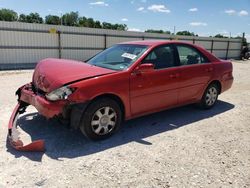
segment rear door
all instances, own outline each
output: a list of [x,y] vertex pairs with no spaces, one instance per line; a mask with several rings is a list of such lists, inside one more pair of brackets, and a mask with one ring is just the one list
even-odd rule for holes
[[213,63],[209,62],[209,60],[199,51],[195,48],[189,45],[183,44],[176,44],[176,47],[178,54],[180,66],[180,74],[181,74],[179,82],[180,89],[178,102],[181,104],[185,103],[194,102],[200,99],[208,82],[210,81],[213,75],[214,70]]
[[151,51],[147,57],[141,63],[150,63],[154,64],[155,68],[152,72],[145,72],[140,74],[132,73],[130,79],[130,92],[131,110],[133,115],[137,115],[141,114],[160,110],[169,107],[177,105],[178,89],[179,74],[178,67],[176,67],[176,52],[173,45],[164,45],[157,48]]

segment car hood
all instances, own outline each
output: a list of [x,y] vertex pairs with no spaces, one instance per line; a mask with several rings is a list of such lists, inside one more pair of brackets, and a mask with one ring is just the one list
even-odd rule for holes
[[64,85],[83,80],[103,75],[110,74],[116,72],[116,71],[95,66],[82,62],[78,61],[61,59],[55,59],[49,58],[51,59],[45,59],[39,62],[35,69],[33,76],[33,80],[32,81],[35,87],[45,92],[50,92]]

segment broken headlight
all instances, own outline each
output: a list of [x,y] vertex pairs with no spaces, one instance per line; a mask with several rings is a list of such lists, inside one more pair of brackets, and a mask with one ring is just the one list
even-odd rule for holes
[[68,86],[63,86],[65,87],[62,87],[51,92],[47,94],[46,93],[46,98],[51,101],[63,100],[68,98],[68,96],[72,94],[74,91],[74,89],[73,89]]

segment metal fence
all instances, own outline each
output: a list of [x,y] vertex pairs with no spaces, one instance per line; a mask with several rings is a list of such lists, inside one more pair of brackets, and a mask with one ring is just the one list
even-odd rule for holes
[[34,24],[15,22],[6,22],[0,21],[0,70],[33,68],[39,60],[49,57],[58,58],[63,58],[79,60],[85,60],[108,47],[120,42],[136,40],[160,39],[171,40],[176,40],[185,41],[200,45],[210,51],[218,57],[226,59],[231,58],[239,58],[242,45],[242,41],[239,39],[224,39],[208,37],[200,37],[182,36],[161,34],[157,34],[138,32],[120,31],[101,29],[86,28],[80,27],[73,27],[39,24]]

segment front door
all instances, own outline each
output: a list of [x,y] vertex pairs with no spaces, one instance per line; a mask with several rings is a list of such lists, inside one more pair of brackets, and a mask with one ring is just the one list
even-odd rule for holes
[[166,45],[155,48],[148,55],[141,63],[150,63],[154,64],[154,70],[150,72],[146,72],[139,74],[135,72],[132,73],[130,79],[130,95],[131,111],[133,116],[160,110],[173,106],[177,105],[178,91],[178,83],[180,74],[179,72],[179,68],[176,66],[175,53],[174,49],[172,45]]

